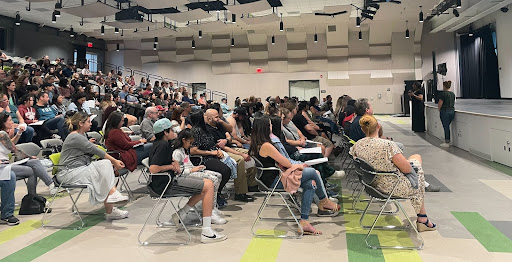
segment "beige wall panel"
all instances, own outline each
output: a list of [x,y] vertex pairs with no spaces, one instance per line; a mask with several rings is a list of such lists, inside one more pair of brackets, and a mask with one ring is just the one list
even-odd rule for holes
[[161,62],[177,62],[176,51],[159,51],[158,54],[159,54],[159,58]]
[[348,24],[344,23],[345,24],[336,24],[336,32],[327,32],[327,37],[326,42],[327,40],[327,46],[348,46],[349,41],[348,30]]
[[239,62],[235,63],[231,63],[231,73],[236,74],[245,74],[250,73],[249,68],[249,62]]
[[348,43],[349,51],[349,56],[353,56],[368,55],[369,53],[369,38],[368,40],[369,32],[367,31],[362,31],[363,36],[363,40],[359,40],[359,31],[348,32],[349,36],[349,45]]
[[369,55],[391,55],[392,49],[391,51],[391,46],[390,44],[388,45],[370,45],[369,48]]
[[327,68],[327,60],[323,59],[314,60],[310,59],[307,60],[308,71],[314,71],[318,72],[323,71]]
[[349,52],[348,47],[327,47],[327,55],[329,58],[330,59],[331,57],[335,57],[342,56],[340,57],[348,56]]
[[348,70],[349,68],[349,66],[348,57],[329,57],[328,60],[328,65],[327,69],[330,71],[341,71]]
[[363,85],[369,85],[370,83],[370,75],[369,73],[359,74],[350,74],[349,72],[350,81],[350,85],[354,86]]
[[409,69],[414,68],[414,41],[412,38],[406,39],[403,33],[393,33],[392,44],[392,51],[393,69]]
[[211,66],[212,73],[215,74],[227,74],[231,73],[231,68],[230,63],[226,62],[213,62]]

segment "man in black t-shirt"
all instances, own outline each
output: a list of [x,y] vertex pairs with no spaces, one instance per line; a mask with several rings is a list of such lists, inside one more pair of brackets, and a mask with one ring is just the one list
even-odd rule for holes
[[179,229],[182,225],[183,219],[187,214],[201,199],[203,203],[203,224],[201,238],[202,243],[218,242],[227,239],[226,236],[215,231],[211,227],[211,221],[214,192],[213,182],[208,179],[204,179],[196,177],[185,177],[181,176],[181,169],[179,163],[171,158],[173,150],[170,141],[176,138],[176,134],[171,129],[171,122],[166,118],[156,121],[153,126],[153,129],[156,139],[153,144],[149,157],[149,170],[151,174],[164,173],[169,173],[174,178],[169,187],[169,176],[161,175],[157,176],[155,175],[151,177],[151,188],[160,195],[166,188],[165,195],[180,193],[188,193],[193,194],[185,206],[176,213],[172,215],[171,221],[162,223],[165,225],[176,225]]

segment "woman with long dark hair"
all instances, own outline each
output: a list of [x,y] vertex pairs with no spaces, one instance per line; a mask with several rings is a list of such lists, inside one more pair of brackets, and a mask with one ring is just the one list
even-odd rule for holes
[[143,159],[147,158],[153,144],[146,144],[146,140],[142,139],[138,141],[131,141],[130,137],[121,129],[124,123],[124,113],[117,111],[111,113],[106,123],[104,138],[105,136],[105,144],[109,151],[119,151],[121,159],[125,164],[127,169],[134,171]]
[[203,159],[202,163],[205,165],[206,169],[220,173],[223,176],[218,190],[217,199],[217,203],[220,209],[221,208],[227,205],[227,202],[221,195],[222,190],[231,177],[232,169],[222,161],[225,157],[223,151],[217,148],[217,143],[211,134],[206,131],[206,125],[204,119],[204,115],[202,110],[190,115],[193,128],[192,129],[194,136],[194,141],[190,148],[190,153],[193,155],[201,155]]
[[[313,199],[314,193],[318,196],[320,200],[318,207],[320,211],[325,211],[332,210],[330,216],[337,216],[340,206],[334,203],[327,198],[322,180],[316,170],[304,164],[292,164],[285,156],[284,157],[272,143],[271,134],[272,127],[270,118],[265,117],[254,119],[251,141],[251,147],[249,151],[250,155],[256,157],[262,164],[264,168],[271,167],[276,167],[276,162],[282,168],[286,170],[290,168],[302,171],[301,183],[300,186],[303,190],[301,204],[301,217],[300,224],[303,230],[304,234],[313,235],[320,235],[323,233],[317,230],[308,222],[310,209]],[[278,188],[283,188],[282,182],[279,179],[279,172],[273,171],[265,171],[259,179],[269,187],[273,187],[277,185]]]
[[[82,92],[80,92],[73,95],[72,102],[68,107],[69,112],[70,111],[79,112],[84,112],[88,114],[88,115],[92,115],[89,107],[85,104],[84,104],[86,100],[86,94]],[[92,131],[96,131],[96,132],[100,130],[98,126],[99,126],[98,122],[95,120],[91,120],[91,125],[92,123],[91,129]]]

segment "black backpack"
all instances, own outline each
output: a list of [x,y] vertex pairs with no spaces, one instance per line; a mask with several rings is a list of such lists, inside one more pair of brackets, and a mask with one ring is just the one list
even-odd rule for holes
[[[28,194],[23,197],[20,208],[19,213],[21,215],[27,215],[40,214],[45,212],[46,208],[46,198],[43,197],[39,195],[34,195]],[[49,213],[52,211],[50,210],[47,212]]]

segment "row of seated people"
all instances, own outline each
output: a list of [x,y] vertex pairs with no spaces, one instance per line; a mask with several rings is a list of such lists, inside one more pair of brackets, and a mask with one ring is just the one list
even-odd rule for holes
[[[316,165],[312,168],[304,165],[296,146],[291,145],[289,141],[301,142],[305,147],[308,142],[301,138],[298,127],[291,138],[285,137],[283,131],[297,114],[297,108],[292,102],[279,105],[278,114],[271,114],[267,117],[253,118],[250,136],[244,137],[250,146],[248,151],[242,148],[232,147],[233,136],[240,132],[238,122],[242,122],[248,113],[241,109],[224,121],[219,115],[221,108],[191,113],[185,108],[179,118],[170,120],[166,118],[158,119],[159,111],[152,107],[146,109],[146,117],[141,124],[141,130],[146,139],[136,143],[153,142],[151,146],[145,146],[138,151],[126,145],[124,151],[131,151],[130,156],[118,160],[98,148],[83,135],[91,128],[90,116],[81,110],[67,119],[70,133],[64,142],[60,164],[71,166],[71,170],[57,172],[57,180],[71,183],[86,184],[91,188],[89,200],[92,205],[104,202],[108,219],[119,219],[128,217],[128,212],[113,207],[112,203],[126,200],[115,188],[114,168],[124,168],[129,163],[138,162],[149,154],[150,173],[169,172],[175,177],[178,187],[169,189],[197,193],[168,223],[179,225],[177,217],[185,215],[199,200],[203,200],[203,229],[201,241],[206,243],[223,240],[227,237],[213,230],[211,224],[223,224],[227,221],[222,218],[217,208],[226,204],[220,193],[230,177],[235,179],[235,200],[247,202],[255,200],[246,194],[256,184],[254,180],[254,170],[246,169],[244,165],[250,160],[249,154],[256,158],[266,166],[273,166],[277,163],[284,169],[297,169],[302,171],[301,186],[304,192],[301,208],[301,226],[307,234],[321,235],[308,221],[310,208],[315,194],[320,200],[318,204],[319,215],[336,216],[340,207],[329,198],[327,193],[325,179],[336,173],[333,168],[326,165]],[[426,220],[423,204],[422,175],[419,175],[420,186],[418,191],[405,190],[401,193],[410,197],[418,214],[418,225],[424,224],[426,231],[436,226]],[[106,143],[110,147],[120,146],[122,142],[109,140],[112,130],[118,130],[122,125],[123,114],[113,113],[108,118],[105,131]],[[269,188],[279,182],[276,173],[263,173],[261,179]],[[152,180],[151,187],[157,192],[162,191],[168,181],[163,178]],[[189,154],[202,155],[204,165],[195,166],[191,163]],[[418,173],[422,174],[421,159],[416,158],[413,167],[418,168]],[[97,155],[107,160],[91,162],[89,155]],[[405,173],[411,172],[411,168],[407,169],[393,162],[393,165]],[[391,155],[392,159],[403,152],[395,149]],[[365,127],[370,126],[370,121],[365,118],[361,121]],[[130,143],[123,132],[110,137],[124,136],[124,141]],[[373,135],[372,129],[363,130],[367,136]],[[188,112],[189,125],[183,116],[184,112]],[[411,184],[404,180],[405,188],[410,190]],[[367,161],[371,161],[373,155],[369,155]],[[352,154],[356,156],[358,152],[353,150]],[[273,107],[268,102],[267,109]],[[234,125],[228,124],[234,121]]]

